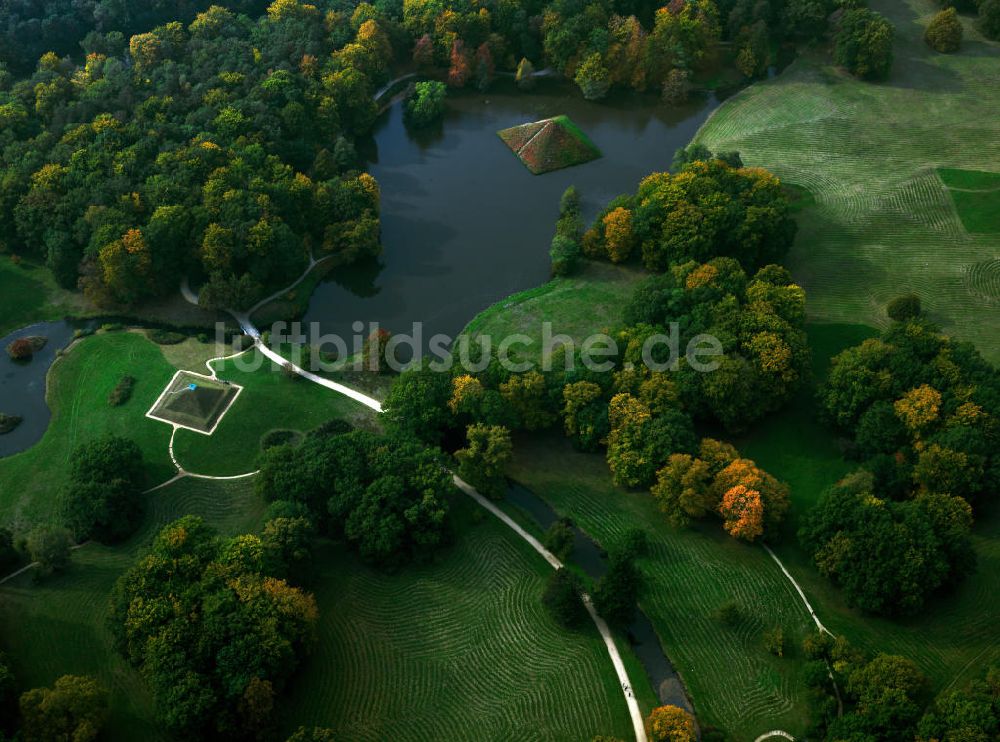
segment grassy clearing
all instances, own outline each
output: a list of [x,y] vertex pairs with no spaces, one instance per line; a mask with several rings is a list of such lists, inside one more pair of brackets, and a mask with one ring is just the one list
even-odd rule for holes
[[349,399],[300,378],[290,378],[279,367],[253,349],[242,356],[213,364],[219,379],[225,379],[243,387],[243,392],[210,437],[188,430],[178,429],[174,445],[175,457],[186,470],[201,474],[228,476],[255,470],[262,436],[275,428],[306,432],[333,418],[345,419],[359,426],[374,426],[374,413]]
[[[707,522],[687,531],[676,531],[667,526],[648,493],[632,493],[613,487],[603,456],[576,453],[560,435],[526,437],[518,442],[512,475],[550,503],[558,513],[570,517],[605,548],[615,548],[629,528],[642,527],[650,536],[652,555],[639,561],[646,582],[641,601],[667,652],[687,686],[700,721],[724,729],[736,739],[752,739],[768,729],[781,728],[799,736],[807,724],[804,690],[796,645],[812,624],[792,587],[761,548],[741,544],[725,535],[717,522]],[[784,628],[789,647],[784,658],[775,658],[763,648],[762,633],[780,624]],[[744,616],[734,629],[724,628],[711,614],[729,600],[739,602]]]
[[843,459],[841,447],[830,429],[821,422],[816,397],[816,384],[828,374],[831,358],[841,351],[877,334],[874,329],[861,325],[813,325],[807,325],[808,338],[812,352],[812,382],[804,386],[796,396],[784,409],[755,425],[750,434],[732,441],[742,454],[752,459],[790,485],[792,507],[789,532],[794,532],[799,515],[814,504],[822,492],[850,471],[853,467]]
[[557,362],[561,356],[556,344],[554,354],[547,353],[543,343],[543,323],[551,323],[551,337],[566,335],[572,339],[577,349],[581,347],[583,340],[592,334],[621,325],[624,306],[634,288],[647,274],[637,268],[584,260],[579,274],[565,278],[556,278],[543,285],[514,295],[497,303],[475,317],[462,333],[473,337],[490,337],[494,347],[511,335],[522,334],[532,339],[529,345],[512,345],[509,356],[514,360],[540,363],[545,355],[555,355]]
[[[793,507],[784,538],[773,547],[794,577],[799,581],[827,628],[868,650],[901,654],[914,660],[933,681],[936,690],[964,683],[1000,654],[1000,638],[995,629],[997,598],[1000,594],[1000,513],[982,516],[974,531],[975,547],[980,560],[977,572],[952,593],[943,595],[918,617],[897,622],[861,615],[847,607],[840,592],[818,574],[810,559],[799,547],[794,532],[803,513],[815,504],[822,492],[857,465],[843,459],[833,434],[818,421],[818,412],[812,390],[807,390],[786,409],[757,426],[751,435],[736,442],[742,452],[779,478],[790,484]],[[845,347],[854,345],[873,333],[871,328],[854,325],[809,325],[815,378],[822,379],[828,371],[830,358]]]
[[72,313],[74,308],[69,300],[71,295],[59,289],[49,271],[28,261],[15,264],[6,256],[0,256],[0,337],[28,324],[45,320],[53,320]]
[[21,688],[49,685],[63,673],[95,675],[111,692],[111,714],[106,739],[153,740],[166,739],[154,721],[151,699],[139,675],[114,652],[106,625],[107,601],[115,581],[132,563],[162,526],[186,514],[199,515],[226,535],[257,530],[265,507],[255,494],[252,482],[211,482],[187,479],[147,496],[146,513],[141,531],[122,546],[111,548],[93,544],[75,552],[69,571],[35,584],[30,573],[0,587],[0,636]]
[[1000,360],[1000,301],[985,302],[975,283],[977,267],[1000,254],[1000,234],[974,234],[964,226],[950,194],[937,173],[938,168],[1000,172],[1000,45],[985,40],[964,17],[966,42],[955,55],[936,55],[922,40],[923,28],[939,6],[932,0],[872,0],[872,7],[890,18],[897,28],[896,63],[891,79],[882,85],[857,81],[834,69],[825,50],[806,54],[775,79],[753,85],[724,103],[705,124],[696,139],[715,151],[738,149],[746,163],[771,169],[784,180],[809,190],[817,203],[799,213],[800,233],[788,263],[808,294],[810,317],[817,321],[885,325],[884,305],[894,296],[911,290],[920,294],[933,319],[951,333],[975,343],[989,359]]
[[410,565],[394,575],[363,567],[340,548],[330,545],[317,560],[322,566],[315,590],[322,618],[317,650],[288,689],[284,710],[288,732],[300,724],[330,726],[344,739],[364,740],[584,740],[601,733],[627,738],[631,726],[624,700],[603,644],[592,624],[577,633],[567,633],[552,621],[541,604],[541,592],[550,569],[530,548],[471,502],[461,498],[455,505],[458,540],[434,565]]
[[1000,173],[987,172],[946,168],[939,168],[938,173],[946,187],[955,189],[978,190],[1000,190]]
[[[52,416],[49,428],[40,442],[23,453],[0,459],[0,522],[24,525],[35,522],[55,522],[59,520],[60,498],[67,478],[70,455],[77,445],[109,433],[127,436],[135,440],[143,452],[151,484],[164,481],[175,473],[168,454],[169,426],[147,418],[145,414],[176,370],[165,359],[159,348],[137,333],[100,333],[77,342],[49,371],[47,397]],[[137,379],[131,398],[121,406],[113,407],[108,403],[108,396],[126,373]]]
[[1000,233],[1000,173],[938,168],[938,174],[944,184],[949,190],[963,224],[969,233]]

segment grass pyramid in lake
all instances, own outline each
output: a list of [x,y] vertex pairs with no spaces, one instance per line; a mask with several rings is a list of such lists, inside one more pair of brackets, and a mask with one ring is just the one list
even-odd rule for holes
[[565,115],[555,117],[498,131],[499,136],[533,174],[540,174],[584,163],[599,158],[602,153],[579,128]]

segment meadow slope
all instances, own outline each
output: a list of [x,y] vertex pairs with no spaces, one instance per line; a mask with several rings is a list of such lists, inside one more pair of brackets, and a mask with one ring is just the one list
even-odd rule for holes
[[738,149],[747,165],[769,168],[786,181],[809,190],[816,202],[799,214],[800,233],[787,263],[807,292],[810,318],[821,322],[855,322],[884,327],[886,301],[907,290],[919,292],[929,313],[948,332],[975,343],[988,358],[1000,361],[1000,234],[970,234],[965,227],[937,168],[1000,172],[1000,44],[985,40],[964,17],[965,41],[960,52],[946,56],[931,51],[922,40],[923,30],[939,5],[931,0],[872,0],[871,6],[889,17],[897,28],[894,69],[889,81],[874,84],[855,80],[831,65],[827,49],[807,53],[776,78],[751,86],[722,105],[703,126],[695,139],[714,150]]

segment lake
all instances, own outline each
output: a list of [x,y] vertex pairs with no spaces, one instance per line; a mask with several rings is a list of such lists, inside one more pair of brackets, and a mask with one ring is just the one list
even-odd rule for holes
[[[74,328],[68,321],[35,324],[18,330],[0,340],[0,413],[22,417],[22,423],[11,432],[0,436],[0,457],[8,456],[27,449],[40,440],[48,427],[50,415],[46,400],[46,376],[60,349],[66,347],[72,340]],[[45,347],[26,362],[16,362],[10,359],[5,349],[13,340],[32,336],[40,336],[48,338]]]
[[[511,80],[499,80],[488,93],[450,93],[445,121],[436,130],[411,134],[403,124],[402,104],[396,103],[383,113],[370,140],[358,148],[380,185],[383,252],[380,261],[340,269],[314,292],[304,320],[319,323],[322,331],[350,338],[354,322],[376,323],[394,333],[411,332],[414,322],[423,322],[424,340],[437,332],[455,337],[477,313],[515,292],[543,284],[549,277],[549,250],[563,190],[574,184],[583,198],[585,219],[591,219],[612,197],[633,190],[648,173],[669,169],[675,149],[685,146],[718,104],[716,97],[703,97],[683,107],[668,107],[656,97],[624,94],[599,103],[585,101],[573,84],[546,79],[530,94],[518,91]],[[602,151],[604,157],[586,164],[538,176],[532,175],[495,134],[500,129],[566,113]]]

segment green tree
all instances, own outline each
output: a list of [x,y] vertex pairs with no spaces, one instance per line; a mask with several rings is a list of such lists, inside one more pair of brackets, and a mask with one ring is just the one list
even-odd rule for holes
[[678,527],[687,526],[691,520],[703,518],[717,507],[718,503],[717,495],[712,490],[712,475],[707,463],[688,454],[671,454],[666,465],[657,472],[657,482],[650,488],[655,500],[671,525]]
[[566,385],[563,390],[564,405],[563,409],[564,429],[566,434],[577,448],[586,451],[594,451],[610,430],[608,416],[608,404],[603,399],[603,390],[596,384],[589,381],[578,381]]
[[849,476],[822,496],[819,503],[807,516],[800,532],[800,539],[822,574],[834,580],[844,591],[848,603],[870,613],[886,615],[910,615],[921,609],[938,588],[958,583],[971,569],[970,517],[946,502],[922,499],[899,502],[880,499],[874,493],[874,476],[862,471]]
[[912,661],[895,655],[879,654],[868,663],[852,671],[848,678],[846,691],[855,702],[855,714],[861,718],[866,729],[878,739],[903,741],[913,739],[913,728],[920,716],[929,688],[928,681]]
[[76,447],[71,459],[70,485],[65,500],[65,507],[67,523],[78,539],[93,538],[104,543],[121,541],[133,532],[141,516],[141,504],[140,495],[145,476],[142,452],[133,440],[117,436],[106,436]]
[[21,696],[19,705],[23,722],[22,732],[25,742],[90,742],[98,738],[108,715],[108,700],[106,692],[95,679],[84,676],[65,675],[57,679],[53,687],[32,689]]
[[505,427],[474,424],[467,427],[467,442],[466,447],[456,452],[455,456],[459,463],[459,475],[486,496],[496,499],[502,498],[506,490],[505,470],[512,457],[513,449],[509,432]]
[[443,118],[446,106],[445,101],[447,92],[446,87],[443,83],[435,81],[417,82],[406,101],[404,109],[405,120],[413,128],[425,128],[437,123]]
[[156,537],[149,552],[118,580],[112,593],[109,622],[116,647],[138,669],[150,688],[161,723],[174,733],[197,737],[241,738],[269,726],[274,688],[284,685],[311,644],[318,614],[313,597],[265,573],[262,540],[253,534],[223,540],[198,517],[187,516],[164,527]]
[[897,297],[890,301],[886,308],[887,315],[894,321],[899,322],[904,322],[921,316],[921,302],[919,296],[912,293],[908,293]]
[[952,53],[960,50],[964,31],[955,8],[951,7],[944,10],[935,15],[926,29],[924,38],[926,43],[933,49],[941,53]]
[[612,558],[607,573],[598,581],[593,597],[595,609],[608,623],[618,627],[627,627],[634,618],[640,585],[640,576],[633,560],[615,554]]
[[582,586],[578,577],[571,571],[564,567],[551,573],[547,580],[542,600],[553,619],[561,625],[567,628],[575,628],[580,626],[586,618],[586,611],[582,599]]
[[1000,711],[995,702],[995,683],[992,687],[989,680],[998,676],[995,667],[984,673],[986,679],[976,678],[967,687],[948,690],[939,695],[921,718],[917,728],[917,738],[923,740],[985,740],[993,738],[1000,732]]
[[43,525],[36,527],[28,533],[25,542],[26,549],[32,561],[38,562],[41,574],[47,575],[66,569],[70,563],[72,540],[71,535],[68,529]]
[[451,419],[447,405],[452,392],[450,375],[431,370],[426,364],[403,372],[394,382],[383,405],[383,413],[391,429],[410,435],[429,444],[438,444]]
[[981,0],[979,7],[979,11],[978,28],[984,35],[991,39],[1000,39],[1000,0]]
[[596,52],[585,58],[577,69],[574,80],[587,100],[599,100],[606,96],[611,86],[610,74],[600,54]]
[[308,575],[312,564],[313,550],[312,545],[314,530],[312,523],[306,517],[278,517],[267,521],[261,534],[261,539],[265,569],[267,573],[295,584],[301,584]]
[[893,63],[893,43],[895,30],[892,24],[882,15],[866,8],[855,8],[845,12],[835,39],[834,58],[837,64],[846,68],[854,75],[860,78],[872,80],[880,80],[888,77]]
[[543,545],[560,560],[564,562],[570,557],[575,543],[576,536],[573,524],[569,519],[562,518],[557,520],[546,530],[543,541]]
[[14,723],[17,716],[17,699],[16,690],[17,686],[16,679],[5,654],[0,651],[0,735],[14,733]]

